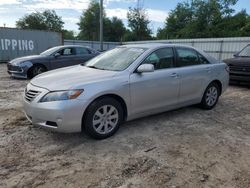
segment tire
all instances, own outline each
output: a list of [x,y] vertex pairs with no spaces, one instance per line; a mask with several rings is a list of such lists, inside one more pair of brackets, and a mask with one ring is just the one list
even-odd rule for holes
[[218,101],[220,94],[220,89],[218,85],[214,82],[213,82],[209,84],[205,91],[201,102],[200,105],[203,109],[209,110],[213,109],[216,105]]
[[105,97],[105,98],[98,99],[92,103],[90,105],[87,109],[83,121],[84,131],[85,129],[86,134],[93,138],[98,139],[104,139],[109,137],[113,135],[118,130],[120,125],[123,120],[124,113],[121,105],[118,101],[113,98],[109,97]]
[[38,65],[36,65],[32,67],[30,71],[29,77],[32,78],[44,72],[46,72],[46,68],[44,66]]

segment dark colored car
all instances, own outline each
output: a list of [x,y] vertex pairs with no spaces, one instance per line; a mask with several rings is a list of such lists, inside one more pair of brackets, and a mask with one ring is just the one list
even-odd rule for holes
[[21,78],[32,78],[37,75],[46,71],[69,66],[80,64],[84,63],[90,59],[100,54],[101,53],[97,51],[88,47],[81,46],[75,45],[66,45],[64,46],[59,46],[51,48],[43,52],[39,55],[28,56],[17,58],[12,60],[7,64],[8,72],[12,77]]
[[230,71],[230,79],[231,81],[246,82],[250,82],[250,45],[248,45],[239,52],[234,55],[234,58],[223,60],[224,62],[228,64]]

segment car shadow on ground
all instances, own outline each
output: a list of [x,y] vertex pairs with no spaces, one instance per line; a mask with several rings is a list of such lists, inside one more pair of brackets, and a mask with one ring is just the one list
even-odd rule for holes
[[250,89],[250,83],[246,82],[231,81],[230,81],[230,86],[234,86],[239,87],[246,88]]
[[[103,140],[102,141],[102,142],[105,140],[110,141],[119,139],[129,135],[129,136],[133,137],[132,135],[135,133],[140,133],[142,130],[147,129],[156,129],[158,130],[163,123],[165,127],[166,126],[173,126],[168,124],[168,122],[172,122],[179,118],[183,117],[183,115],[188,113],[189,114],[200,113],[205,110],[198,108],[196,104],[192,106],[186,107],[160,113],[144,117],[129,121],[123,122],[120,127],[118,131],[112,136]],[[100,142],[101,140],[97,140],[90,137],[83,131],[82,133],[63,133],[53,132],[46,130],[42,128],[35,127],[35,129],[39,129],[43,132],[49,132],[50,135],[53,140],[57,142],[72,142],[73,141],[79,144],[84,143],[91,143]],[[158,133],[154,132],[156,137]]]

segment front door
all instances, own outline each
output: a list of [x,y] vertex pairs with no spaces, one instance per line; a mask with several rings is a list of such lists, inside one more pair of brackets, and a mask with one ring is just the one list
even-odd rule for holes
[[51,65],[52,69],[54,69],[70,66],[75,65],[77,60],[76,59],[75,48],[71,47],[66,47],[56,53],[60,55],[59,56],[55,56],[51,61]]
[[156,71],[145,73],[137,73],[136,71],[130,75],[130,91],[132,111],[133,114],[138,114],[151,111],[158,110],[165,107],[175,105],[178,103],[178,99],[179,89],[180,83],[178,75],[176,72],[178,70],[174,66],[174,54],[172,48],[168,47],[169,48],[162,48],[157,50],[150,55],[144,60],[142,64],[146,63],[150,63],[154,65]]

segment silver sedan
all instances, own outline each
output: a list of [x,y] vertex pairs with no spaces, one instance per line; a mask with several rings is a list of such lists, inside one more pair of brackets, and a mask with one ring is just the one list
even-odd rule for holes
[[25,90],[23,98],[24,110],[28,119],[35,125],[59,132],[78,132],[83,131],[92,137],[99,139],[107,138],[115,133],[122,122],[145,116],[186,106],[196,104],[200,104],[201,107],[208,110],[215,107],[220,95],[226,90],[229,80],[228,68],[226,64],[215,59],[203,52],[187,46],[164,44],[139,44],[137,45],[131,45],[121,46],[100,55],[87,62],[86,66],[80,65],[56,70],[41,74],[30,81]]

